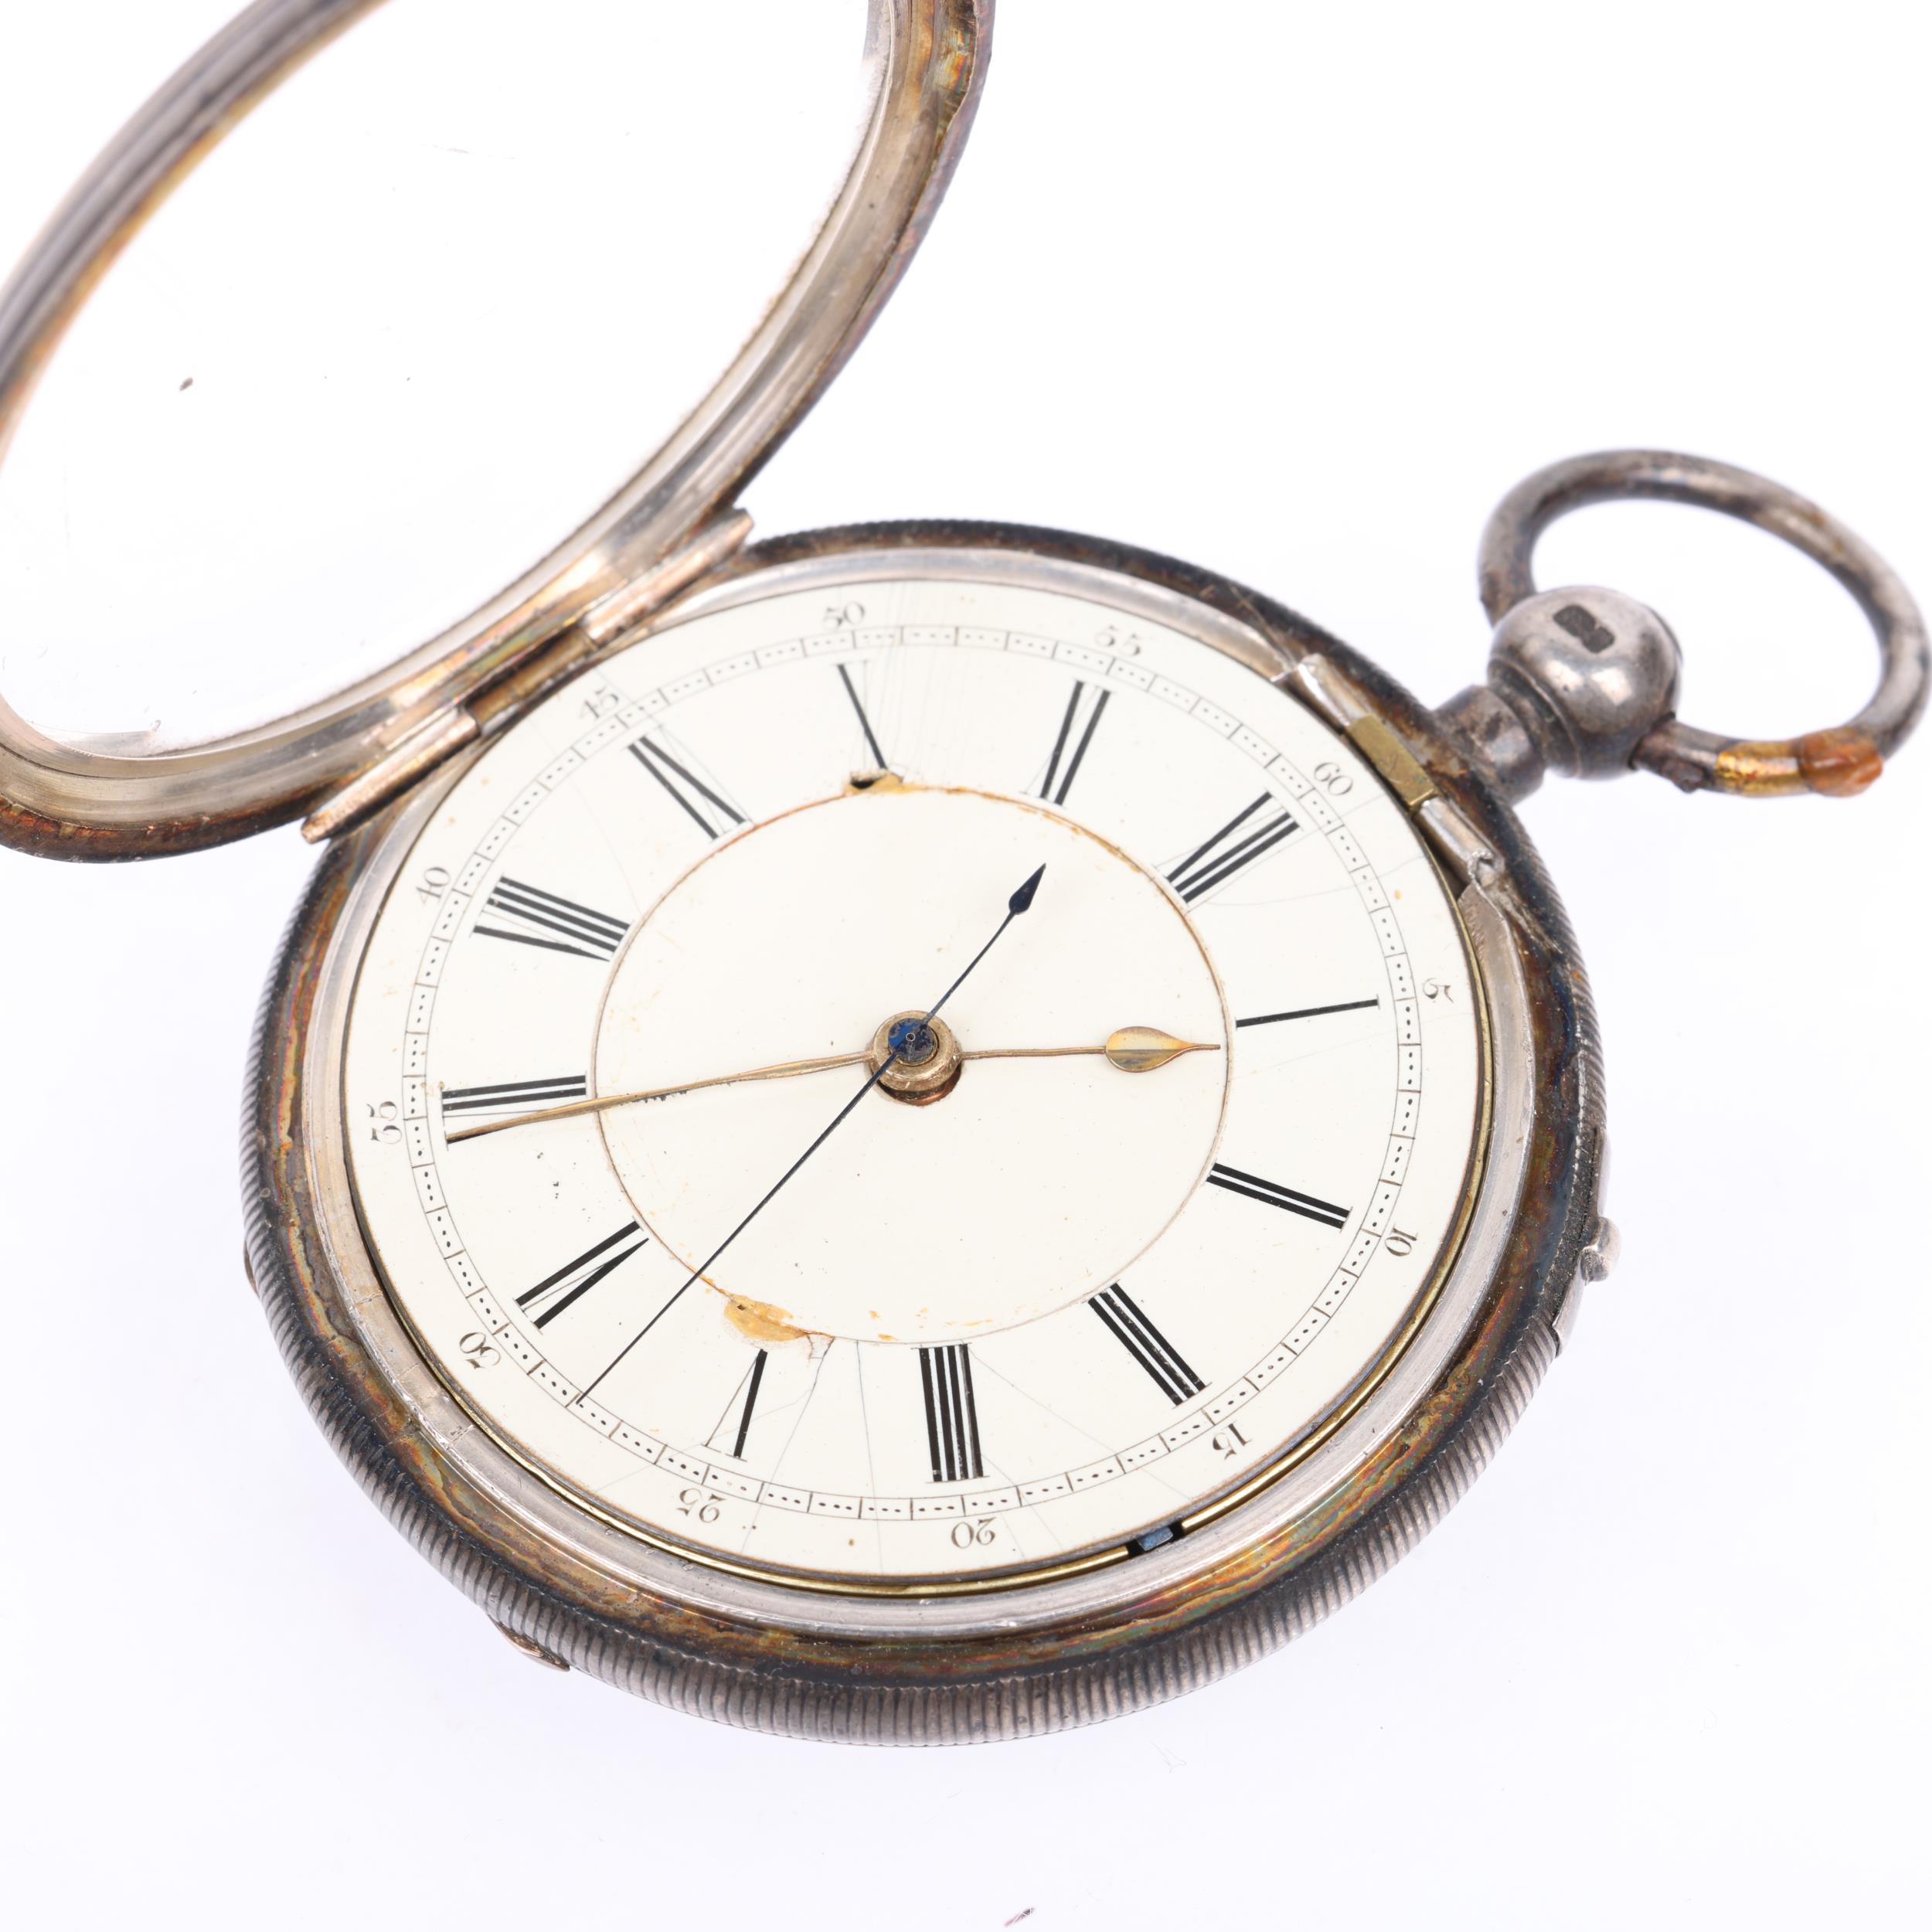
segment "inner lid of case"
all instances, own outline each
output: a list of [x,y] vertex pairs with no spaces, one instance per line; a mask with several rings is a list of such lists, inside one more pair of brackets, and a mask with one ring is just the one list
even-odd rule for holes
[[992,0],[735,0],[730,7],[478,0],[261,0],[195,56],[121,132],[55,217],[0,298],[0,840],[66,857],[134,858],[225,841],[302,812],[617,592],[731,501],[861,338],[944,192],[982,71]]

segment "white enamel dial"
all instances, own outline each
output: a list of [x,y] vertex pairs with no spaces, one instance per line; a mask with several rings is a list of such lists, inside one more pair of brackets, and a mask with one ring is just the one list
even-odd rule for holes
[[[355,1189],[390,1294],[427,1352],[477,1419],[535,1470],[608,1519],[705,1560],[837,1588],[1024,1578],[1160,1543],[1304,1446],[1386,1367],[1425,1304],[1474,1185],[1484,1079],[1479,991],[1452,901],[1400,807],[1343,738],[1221,650],[1092,596],[962,577],[869,580],[713,600],[552,697],[468,768],[420,832],[377,920],[352,998],[343,1088]],[[999,937],[924,1034],[916,1026],[998,929]],[[1031,907],[1009,921],[1009,896],[1043,866]],[[910,1015],[903,1065],[874,1043]]]

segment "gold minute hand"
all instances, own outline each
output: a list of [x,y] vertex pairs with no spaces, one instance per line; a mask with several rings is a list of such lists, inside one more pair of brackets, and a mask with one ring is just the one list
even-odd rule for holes
[[[867,1063],[871,1054],[861,1052],[791,1061],[657,1088],[598,1096],[539,1109],[461,1128],[446,1135],[451,1145],[513,1128],[590,1114],[622,1105],[657,1100],[710,1087],[787,1077]],[[1100,1045],[964,1050],[961,1060],[1104,1056],[1113,1066],[1125,1073],[1153,1071],[1188,1053],[1219,1050],[1218,1043],[1186,1042],[1157,1029],[1134,1026],[1116,1030]]]
[[451,1145],[516,1127],[592,1113],[624,1104],[662,1099],[699,1090],[732,1083],[766,1080],[863,1063],[869,1056],[863,1052],[797,1060],[656,1088],[599,1096],[545,1107],[450,1132],[445,1138]]

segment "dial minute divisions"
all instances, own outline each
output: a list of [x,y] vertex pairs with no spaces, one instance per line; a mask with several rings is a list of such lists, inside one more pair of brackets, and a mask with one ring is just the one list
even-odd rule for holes
[[[800,1060],[659,1087],[601,1096],[585,1095],[581,1077],[576,1079],[577,1094],[549,1104],[459,1129],[446,1136],[451,1145],[513,1128],[567,1118],[724,1085],[774,1080],[865,1063],[869,1055],[861,1052]],[[1154,1071],[1186,1053],[1221,1050],[1219,1043],[1183,1041],[1158,1029],[1135,1026],[1118,1029],[1099,1045],[964,1049],[959,1057],[966,1060],[1104,1056],[1118,1070],[1133,1073]],[[508,1088],[457,1090],[464,1094],[509,1094]],[[465,1101],[464,1104],[481,1107],[490,1103]]]

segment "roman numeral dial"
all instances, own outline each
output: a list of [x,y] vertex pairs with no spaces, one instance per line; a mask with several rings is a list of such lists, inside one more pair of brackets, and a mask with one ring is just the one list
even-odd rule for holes
[[970,1352],[965,1343],[918,1349],[931,1479],[934,1483],[977,1480],[984,1475]]
[[1072,1580],[1144,1604],[1154,1546],[1251,1492],[1397,1364],[1389,1407],[1456,1309],[1429,1301],[1433,1267],[1477,1206],[1511,1202],[1520,1137],[1483,1134],[1485,1096],[1519,1040],[1514,978],[1475,976],[1470,929],[1413,817],[1344,730],[1259,675],[1214,607],[1090,568],[909,532],[726,571],[477,747],[385,843],[330,1025],[356,1226],[413,1339],[473,1420],[478,1458],[508,1452],[603,1528],[789,1592],[816,1628],[861,1631],[887,1595],[946,1608],[950,1630],[1006,1615],[1009,1592]]

